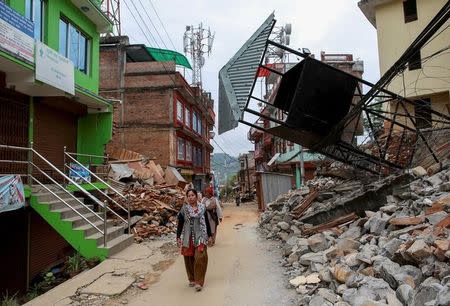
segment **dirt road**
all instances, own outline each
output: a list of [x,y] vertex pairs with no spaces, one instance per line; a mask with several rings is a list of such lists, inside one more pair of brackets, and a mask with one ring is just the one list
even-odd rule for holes
[[187,306],[192,305],[199,306],[206,305],[243,306],[278,305],[295,305],[295,291],[286,289],[286,284],[282,277],[283,272],[277,261],[279,251],[274,244],[259,238],[256,231],[257,215],[256,206],[246,203],[239,207],[229,204],[225,205],[224,216],[224,221],[219,228],[216,245],[208,249],[209,261],[204,290],[198,293],[188,286],[184,268],[183,258],[179,256],[176,261],[162,276],[159,282],[155,283],[146,291],[139,295],[129,299],[129,305]]

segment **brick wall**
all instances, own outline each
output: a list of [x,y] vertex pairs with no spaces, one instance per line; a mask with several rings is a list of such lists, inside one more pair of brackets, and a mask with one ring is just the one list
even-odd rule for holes
[[119,72],[118,57],[118,53],[116,48],[101,48],[100,57],[100,91],[107,89],[119,89]]
[[165,167],[171,163],[170,160],[171,153],[170,148],[174,146],[170,144],[171,134],[174,131],[170,128],[150,129],[146,127],[131,127],[124,129],[118,129],[118,132],[113,136],[113,140],[108,145],[108,151],[118,148],[122,148],[138,152],[151,158],[155,158],[155,162],[161,164],[162,167]]

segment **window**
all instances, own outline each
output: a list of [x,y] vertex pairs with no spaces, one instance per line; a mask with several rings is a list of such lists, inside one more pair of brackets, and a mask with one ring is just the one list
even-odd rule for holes
[[419,50],[409,59],[408,63],[408,67],[410,71],[413,70],[421,69],[421,57],[420,50]]
[[34,22],[34,36],[36,40],[40,41],[44,41],[44,18],[45,8],[44,10],[45,0],[25,0],[25,17]]
[[431,111],[431,102],[429,98],[424,98],[426,99],[416,100],[415,103],[415,114],[416,128],[420,129],[427,128],[431,128],[432,126],[432,121],[431,123],[432,118]]
[[186,161],[192,161],[192,145],[190,141],[186,141]]
[[199,147],[193,147],[193,162],[194,166],[199,167],[201,167],[203,163],[202,149]]
[[183,106],[181,102],[179,101],[177,101],[177,120],[181,122],[183,122]]
[[202,121],[200,116],[198,117],[198,121],[197,128],[198,126],[197,133],[201,135],[202,135]]
[[178,160],[185,160],[185,140],[182,138],[178,138]]
[[185,123],[187,127],[191,128],[191,113],[189,109],[189,108],[186,107],[185,110]]
[[88,53],[90,42],[86,35],[85,35],[73,25],[63,19],[60,19],[59,28],[59,53],[68,58],[72,61],[75,67],[79,70],[87,74],[88,72]]
[[417,14],[417,9],[416,0],[403,0],[403,4],[404,18],[405,23],[408,23],[414,21],[418,19]]
[[193,112],[192,125],[192,129],[195,131],[197,131],[198,126],[197,123],[198,125],[197,117],[197,113],[195,112]]

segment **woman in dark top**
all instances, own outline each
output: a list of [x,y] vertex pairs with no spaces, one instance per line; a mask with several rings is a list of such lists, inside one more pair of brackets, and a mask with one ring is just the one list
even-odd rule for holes
[[201,291],[203,287],[208,261],[207,250],[207,246],[211,241],[211,230],[208,222],[206,222],[206,209],[205,205],[198,202],[198,197],[196,189],[188,189],[186,193],[187,201],[183,206],[178,214],[177,237],[177,244],[181,249],[181,253],[184,257],[185,267],[189,282],[189,286],[195,287],[196,291]]

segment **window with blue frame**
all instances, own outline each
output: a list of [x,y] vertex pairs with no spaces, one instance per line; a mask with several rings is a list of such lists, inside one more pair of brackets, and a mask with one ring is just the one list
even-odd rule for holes
[[86,74],[88,73],[89,55],[90,40],[77,28],[69,22],[64,19],[60,19],[59,26],[59,53],[64,56],[70,59],[73,63],[76,68],[82,72]]
[[44,42],[44,24],[45,18],[44,20],[45,14],[45,0],[25,0],[25,17],[34,22],[34,36],[36,40]]

